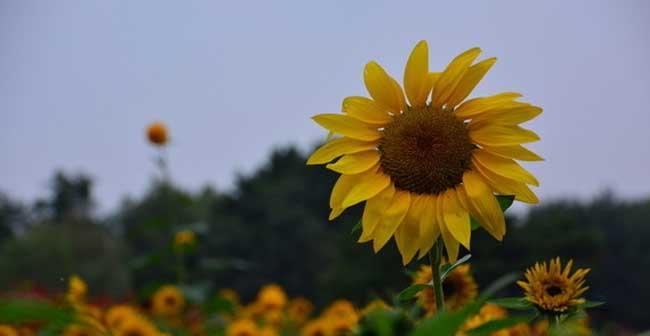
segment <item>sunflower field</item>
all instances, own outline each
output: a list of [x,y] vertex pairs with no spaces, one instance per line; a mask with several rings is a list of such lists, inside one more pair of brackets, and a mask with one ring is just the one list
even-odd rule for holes
[[[513,90],[480,97],[471,93],[496,62],[494,57],[481,59],[481,48],[469,48],[440,69],[429,68],[430,49],[426,41],[420,41],[406,57],[402,81],[395,79],[374,60],[365,65],[362,76],[368,95],[343,97],[340,112],[316,114],[312,120],[324,129],[324,141],[307,154],[291,146],[274,150],[266,164],[250,175],[239,175],[234,191],[224,192],[207,187],[193,194],[176,184],[166,148],[183,135],[173,134],[174,127],[158,121],[147,126],[143,135],[155,156],[151,187],[144,197],[125,199],[117,211],[100,217],[93,212],[92,177],[58,172],[51,180],[51,194],[29,205],[2,195],[0,202],[0,336],[38,335],[101,336],[223,335],[227,336],[462,335],[536,336],[541,335],[632,335],[649,327],[650,275],[649,226],[641,227],[650,215],[650,202],[621,202],[608,192],[591,202],[557,201],[537,206],[526,215],[509,214],[512,204],[539,204],[534,188],[543,183],[521,165],[545,160],[525,146],[542,139],[524,124],[542,114],[544,102],[531,102]],[[640,269],[640,278],[625,275],[630,269]]]

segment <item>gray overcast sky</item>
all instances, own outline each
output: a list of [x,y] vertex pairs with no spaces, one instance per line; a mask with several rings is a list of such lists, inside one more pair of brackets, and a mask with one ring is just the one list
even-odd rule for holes
[[560,196],[589,197],[607,187],[628,198],[650,195],[650,1],[445,1],[222,1],[59,1],[1,0],[0,5],[0,190],[26,201],[46,192],[47,181],[55,169],[87,172],[96,178],[96,193],[101,209],[111,209],[125,194],[141,195],[155,170],[151,160],[154,152],[143,139],[143,128],[151,121],[162,120],[170,126],[174,143],[169,152],[174,180],[193,190],[208,182],[220,189],[229,188],[237,171],[249,172],[262,163],[271,148],[292,142],[306,148],[325,135],[309,118],[315,113],[339,111],[341,99],[349,95],[366,95],[362,80],[363,65],[375,58],[401,81],[405,60],[417,40],[429,40],[432,67],[441,68],[456,54],[476,45],[484,48],[484,57],[497,56],[499,60],[474,95],[513,90],[525,93],[525,99],[543,107],[546,112],[530,125],[543,139],[532,147],[547,159],[544,163],[527,165],[540,179],[542,200]]

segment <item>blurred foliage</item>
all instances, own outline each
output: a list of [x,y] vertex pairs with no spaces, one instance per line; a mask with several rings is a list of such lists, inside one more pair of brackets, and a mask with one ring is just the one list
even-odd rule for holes
[[[334,222],[327,222],[329,193],[336,176],[323,168],[305,166],[306,157],[293,147],[274,151],[267,162],[250,176],[239,176],[232,191],[223,192],[207,187],[193,194],[168,181],[154,180],[148,192],[140,198],[126,199],[116,211],[101,219],[92,214],[92,180],[85,176],[69,176],[59,173],[53,178],[51,195],[28,207],[5,196],[0,196],[0,288],[21,287],[26,279],[50,289],[59,290],[63,287],[62,279],[76,272],[87,280],[95,295],[110,295],[118,298],[133,294],[128,289],[141,288],[151,292],[158,284],[181,279],[196,290],[213,291],[223,287],[233,287],[249,300],[263,283],[274,282],[284,285],[292,296],[305,295],[321,305],[341,296],[363,303],[375,297],[389,298],[410,284],[406,269],[400,272],[401,261],[393,245],[374,255],[370,246],[355,243],[360,232],[350,233],[360,217],[360,208],[352,208]],[[512,270],[524,270],[535,262],[557,256],[574,259],[578,267],[590,267],[592,271],[588,278],[591,288],[587,296],[598,301],[607,301],[607,305],[593,311],[595,321],[611,320],[639,329],[649,328],[647,314],[638,308],[650,299],[650,244],[650,201],[622,201],[606,193],[589,202],[558,200],[544,202],[525,215],[508,219],[508,232],[502,243],[496,242],[481,230],[474,231],[472,243],[472,266],[479,283],[484,285]],[[174,232],[189,228],[198,234],[197,247],[180,256],[171,247]],[[174,269],[174,258],[185,258],[186,270]],[[511,285],[509,294],[518,295],[518,290]]]

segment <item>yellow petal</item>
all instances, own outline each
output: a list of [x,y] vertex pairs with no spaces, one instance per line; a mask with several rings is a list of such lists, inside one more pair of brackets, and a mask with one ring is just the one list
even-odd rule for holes
[[372,198],[369,199],[366,203],[362,217],[362,233],[358,241],[360,243],[369,241],[374,238],[373,233],[385,210],[390,204],[396,189],[391,183],[389,186]]
[[378,252],[389,240],[397,228],[402,222],[410,206],[410,195],[408,192],[396,191],[389,207],[385,209],[383,216],[377,225],[373,233],[374,238],[373,243],[373,248],[375,252]]
[[422,206],[422,196],[416,196],[411,198],[411,204],[407,213],[402,223],[395,232],[395,239],[398,249],[402,256],[402,260],[404,265],[409,263],[418,251],[419,247],[418,243],[420,239],[420,218],[423,207]]
[[341,207],[346,208],[368,199],[376,195],[390,184],[390,179],[388,176],[377,170],[378,166],[375,168],[359,174],[353,175],[341,175],[344,176],[348,176],[357,177],[356,182],[350,189],[342,202]]
[[341,207],[337,207],[331,209],[328,219],[331,220],[332,220],[340,216],[345,209]]
[[474,166],[480,174],[484,177],[486,182],[496,191],[500,194],[505,195],[515,195],[515,199],[519,201],[531,204],[535,204],[539,203],[539,199],[536,196],[525,183],[520,182],[501,176],[490,171],[479,162],[473,159]]
[[530,173],[513,160],[494,155],[482,149],[476,149],[473,154],[473,159],[479,162],[488,170],[498,175],[509,178],[516,181],[522,182],[536,186],[539,186],[539,181]]
[[428,57],[428,47],[426,41],[420,41],[415,47],[411,53],[407,62],[404,75],[404,87],[411,106],[418,107],[424,106],[432,88],[432,79],[429,75]]
[[428,74],[431,81],[432,88],[433,88],[439,79],[442,73],[443,72],[432,72]]
[[308,165],[322,164],[330,162],[336,158],[346,154],[356,153],[373,149],[377,147],[376,143],[357,140],[345,137],[334,139],[326,143],[315,151],[309,158],[307,162]]
[[404,98],[402,93],[398,92],[395,86],[396,82],[388,75],[380,65],[373,61],[371,61],[366,66],[364,70],[364,82],[369,93],[373,99],[389,108],[392,113],[400,113],[403,109],[403,102]]
[[489,186],[478,173],[471,171],[467,171],[463,176],[463,184],[465,193],[467,196],[469,208],[472,214],[489,233],[498,240],[502,240],[504,234],[506,229],[504,216],[498,202],[494,196],[492,190]]
[[458,84],[469,69],[469,67],[481,52],[480,48],[473,48],[464,52],[453,59],[442,73],[433,90],[432,100],[433,106],[441,106],[447,103]]
[[472,123],[471,122],[468,128],[471,140],[481,145],[494,146],[509,146],[538,141],[540,138],[537,134],[532,131],[523,128],[519,126],[484,124],[477,128],[471,127]]
[[544,159],[535,153],[527,149],[520,145],[506,146],[487,146],[483,145],[482,148],[487,151],[493,154],[507,158],[515,159],[525,161],[543,161]]
[[342,174],[356,174],[361,173],[370,169],[376,165],[379,161],[380,157],[378,150],[372,150],[349,154],[344,156],[336,162],[326,166],[327,168]]
[[492,109],[478,115],[472,119],[472,123],[481,124],[479,123],[493,124],[516,125],[530,120],[541,114],[543,110],[538,107],[523,103],[519,103],[515,106],[501,109]]
[[498,108],[508,104],[512,104],[514,99],[516,99],[522,96],[521,94],[512,92],[507,92],[491,96],[476,98],[463,102],[455,111],[456,115],[463,118],[468,118],[479,114],[491,109]]
[[387,187],[390,182],[390,178],[382,173],[378,171],[378,165],[373,168],[360,174],[350,175],[341,175],[334,186],[330,198],[330,208],[335,210],[330,215],[330,220],[336,218],[342,211],[351,206],[374,196]]
[[400,107],[400,111],[406,111],[406,100],[404,92],[401,86],[395,79],[391,78],[391,80],[393,84],[394,91],[396,92],[395,94],[398,99],[398,102]]
[[342,105],[342,111],[347,114],[355,118],[370,124],[379,125],[384,125],[390,122],[393,118],[388,114],[388,110],[383,106],[368,98],[356,96],[352,96],[344,98]]
[[441,195],[439,200],[437,203],[437,213],[436,213],[439,225],[440,230],[440,234],[447,250],[448,262],[451,263],[455,262],[457,258],[459,250],[459,244],[457,240],[452,236],[447,227],[443,215],[444,210],[443,205],[443,195]]
[[449,99],[448,104],[450,107],[454,107],[464,100],[471,92],[490,69],[496,61],[496,58],[490,58],[471,66],[458,84],[454,91]]
[[[358,173],[358,175],[341,175],[337,180],[333,187],[332,192],[330,196],[330,200],[329,204],[331,209],[339,209],[342,213],[342,205],[343,201],[354,185],[358,182],[360,178]],[[330,218],[331,221],[334,218]]]
[[363,122],[355,118],[341,114],[322,114],[312,117],[313,120],[323,127],[335,133],[354,139],[368,141],[378,140],[381,136],[378,130]]
[[439,197],[435,195],[430,196],[422,196],[421,204],[422,208],[420,218],[420,228],[421,236],[418,244],[420,252],[418,258],[421,258],[427,254],[434,244],[440,235],[440,230],[437,218],[437,216]]
[[455,239],[468,249],[470,248],[470,243],[471,229],[470,218],[467,210],[462,207],[459,202],[455,190],[451,189],[443,194],[443,218],[446,228]]

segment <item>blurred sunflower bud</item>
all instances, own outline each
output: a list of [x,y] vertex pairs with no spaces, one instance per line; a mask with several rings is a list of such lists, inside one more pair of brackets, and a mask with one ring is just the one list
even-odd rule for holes
[[153,145],[158,146],[162,146],[166,145],[169,139],[167,127],[163,123],[159,122],[154,122],[147,127],[147,137],[149,142]]

